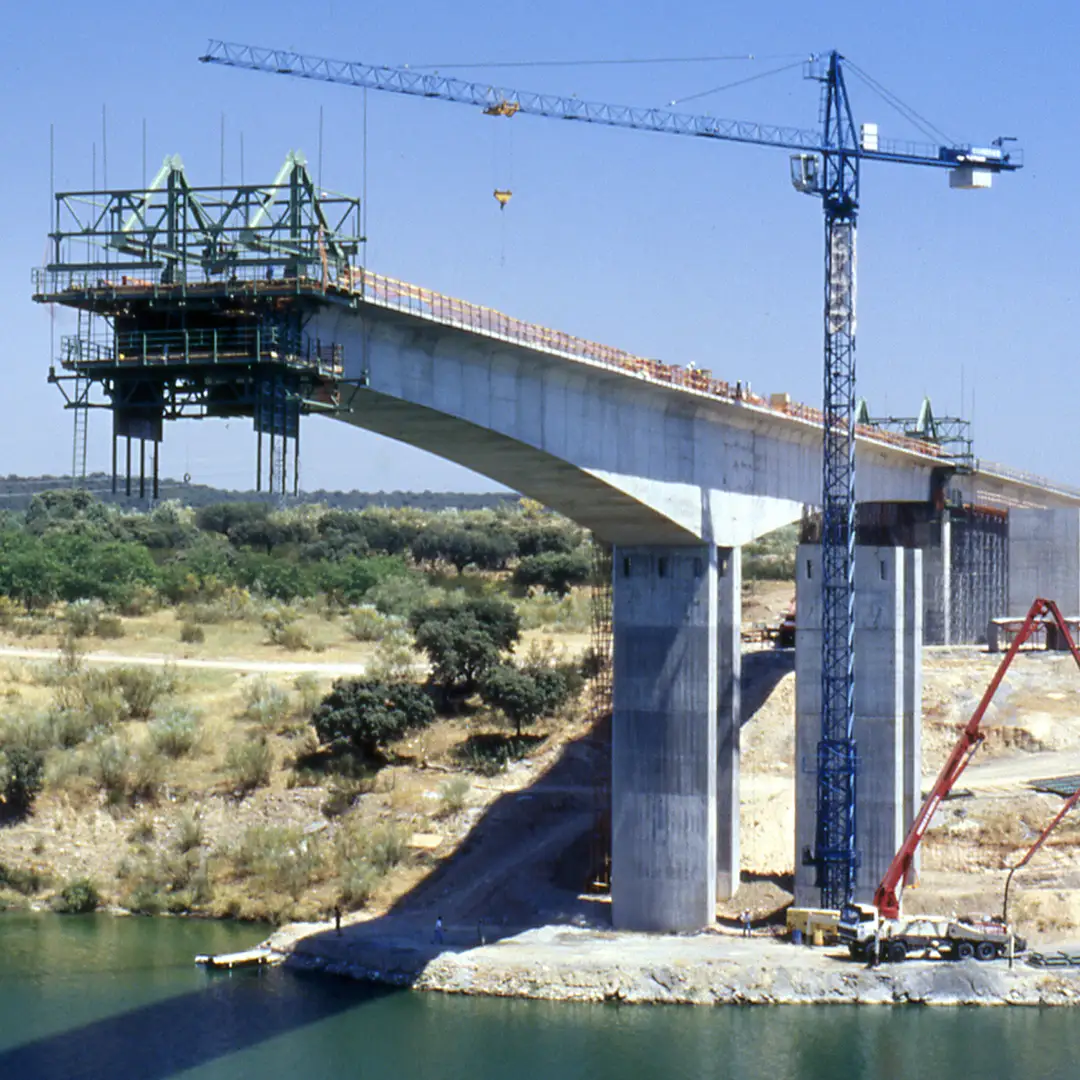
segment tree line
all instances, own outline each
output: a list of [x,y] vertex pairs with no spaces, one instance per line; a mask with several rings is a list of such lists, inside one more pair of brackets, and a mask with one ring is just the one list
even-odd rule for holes
[[211,597],[228,586],[246,589],[272,600],[290,602],[323,594],[343,605],[360,603],[382,581],[443,570],[510,573],[517,586],[564,595],[590,578],[588,535],[569,521],[526,502],[494,510],[439,512],[405,509],[336,510],[323,507],[273,508],[262,502],[217,503],[194,510],[169,502],[148,513],[127,512],[103,503],[86,491],[66,490],[35,494],[25,512],[0,514],[0,592],[31,612],[59,601],[98,600],[124,611],[149,592],[168,604]]

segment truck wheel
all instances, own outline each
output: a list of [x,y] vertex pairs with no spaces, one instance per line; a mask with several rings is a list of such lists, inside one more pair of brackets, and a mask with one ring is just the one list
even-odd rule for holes
[[848,944],[848,949],[851,959],[858,961],[865,961],[866,957],[866,953],[862,942],[852,942]]
[[988,961],[994,959],[997,951],[994,943],[987,941],[981,941],[976,944],[975,949],[975,956],[980,961]]
[[973,943],[969,941],[957,941],[953,947],[953,956],[958,960],[967,960],[972,958],[976,952]]
[[894,940],[887,943],[886,951],[886,958],[889,963],[902,963],[907,957],[907,948],[903,941]]

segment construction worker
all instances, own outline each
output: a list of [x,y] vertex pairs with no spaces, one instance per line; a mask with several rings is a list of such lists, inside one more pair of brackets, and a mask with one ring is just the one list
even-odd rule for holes
[[742,925],[742,936],[748,939],[751,935],[751,929],[752,917],[749,909],[744,909],[740,916],[740,921]]
[[878,966],[880,958],[880,942],[878,934],[875,933],[867,945],[867,968],[870,969]]

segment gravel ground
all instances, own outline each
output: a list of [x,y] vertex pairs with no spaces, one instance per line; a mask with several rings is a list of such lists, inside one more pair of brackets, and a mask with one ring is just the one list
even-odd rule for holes
[[379,920],[344,927],[340,935],[325,927],[288,928],[266,943],[294,966],[428,991],[580,1002],[662,1003],[712,1005],[754,1004],[1080,1005],[1080,972],[1035,969],[1019,961],[1011,971],[1006,963],[912,961],[870,969],[851,961],[843,951],[796,946],[770,937],[743,938],[715,932],[674,936],[630,934],[567,926],[540,927],[477,948],[474,928],[448,926],[445,945],[432,944],[430,927]]

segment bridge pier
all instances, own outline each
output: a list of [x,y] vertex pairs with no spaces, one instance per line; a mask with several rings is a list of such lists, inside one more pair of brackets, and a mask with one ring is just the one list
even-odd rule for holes
[[717,894],[729,895],[738,884],[739,631],[741,591],[739,550],[699,546],[616,546],[613,565],[614,693],[612,740],[612,920],[617,929],[670,932],[699,929],[714,923]]
[[1048,509],[1014,509],[1009,512],[1008,533],[1008,609],[998,614],[1014,617],[1025,616],[1035,598],[1042,597],[1056,601],[1065,617],[1080,615],[1080,511],[1075,508]]
[[[859,546],[856,556],[856,601],[855,734],[859,766],[856,788],[857,844],[861,859],[856,878],[856,899],[869,901],[921,802],[921,664],[923,612],[922,583],[922,551],[902,548]],[[814,867],[803,864],[803,852],[815,847],[817,791],[816,757],[821,728],[821,553],[818,545],[800,545],[797,556],[796,707],[796,782],[795,905],[819,906]]]
[[923,596],[924,644],[939,645],[985,643],[988,620],[1005,613],[1007,568],[1006,519],[1003,511],[959,505],[939,510],[929,503],[902,502],[860,503],[857,515],[858,545],[899,546],[923,550],[922,591]]

